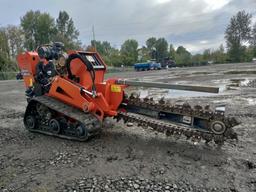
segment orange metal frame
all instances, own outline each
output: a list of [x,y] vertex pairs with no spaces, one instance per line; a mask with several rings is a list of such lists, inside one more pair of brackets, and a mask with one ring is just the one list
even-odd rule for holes
[[[73,60],[70,65],[72,73],[73,74],[80,79],[79,83],[75,82],[71,80],[66,76],[63,77],[58,75],[53,78],[50,90],[47,95],[58,99],[66,103],[82,110],[88,112],[95,114],[102,121],[104,117],[117,115],[117,111],[120,105],[123,100],[124,92],[125,85],[115,85],[115,79],[110,79],[104,82],[104,76],[106,69],[106,65],[100,56],[97,52],[86,52],[87,54],[91,54],[95,55],[100,62],[104,64],[105,69],[101,69],[95,70],[95,83],[97,94],[96,98],[80,90],[82,88],[90,92],[92,87],[92,82],[90,74],[87,70],[85,65],[78,59]],[[24,78],[25,86],[27,87],[31,86],[34,81],[35,69],[39,59],[37,52],[27,52],[22,54],[17,57],[18,63]],[[69,54],[76,52],[77,51],[70,51]]]

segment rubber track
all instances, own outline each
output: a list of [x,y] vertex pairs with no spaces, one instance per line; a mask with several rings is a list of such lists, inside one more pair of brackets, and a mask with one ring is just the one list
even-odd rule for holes
[[[93,136],[98,135],[101,130],[102,124],[103,123],[99,120],[93,115],[89,113],[86,113],[78,109],[68,105],[55,99],[51,97],[45,96],[38,96],[40,97],[35,97],[29,101],[29,103],[35,101],[40,103],[55,111],[82,123],[83,123],[88,130],[88,137],[84,139],[72,136],[57,134],[50,132],[42,130],[30,129],[31,132],[37,132],[45,134],[62,138],[74,140],[83,141],[87,140]],[[45,125],[41,125],[42,127]]]

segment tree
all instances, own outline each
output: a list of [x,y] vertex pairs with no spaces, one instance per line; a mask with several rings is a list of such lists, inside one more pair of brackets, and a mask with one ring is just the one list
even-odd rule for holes
[[10,55],[12,58],[13,59],[21,52],[23,51],[24,41],[24,34],[20,27],[19,26],[9,25],[6,29],[7,39],[8,37],[8,43],[10,51]]
[[251,35],[250,45],[252,49],[252,53],[253,57],[256,57],[256,22],[253,26],[252,30]]
[[176,54],[176,52],[172,44],[170,44],[169,53],[171,59],[174,60],[175,60]]
[[107,63],[108,64],[112,66],[120,67],[122,64],[122,58],[118,49],[111,48],[113,49],[110,50],[109,57],[105,58],[104,58]]
[[8,40],[5,29],[3,28],[1,28],[0,31],[0,71],[5,71],[7,67],[9,57],[9,53]]
[[225,63],[227,58],[226,59],[225,49],[224,51],[224,46],[221,44],[219,48],[219,49],[216,50],[211,53],[211,59],[216,63]]
[[155,46],[157,54],[157,61],[159,62],[163,61],[164,58],[168,56],[168,42],[164,39],[166,38],[160,38],[156,41]]
[[8,44],[8,37],[6,31],[6,29],[4,28],[0,28],[0,51],[2,54],[3,55],[7,58],[10,58],[10,52]]
[[129,39],[127,40],[122,44],[120,52],[121,52],[122,59],[124,64],[127,65],[131,65],[135,63],[136,61],[137,63],[138,55],[138,42],[136,40],[132,39]]
[[149,51],[149,53],[152,59],[156,59],[159,62],[163,60],[164,58],[168,56],[168,42],[163,38],[156,39],[155,37],[150,37],[152,38],[147,39],[146,44]]
[[151,57],[150,52],[148,48],[144,46],[141,46],[143,47],[139,49],[138,52],[138,60],[141,62],[145,62],[151,59]]
[[121,66],[122,63],[120,54],[118,49],[113,48],[109,42],[105,41],[101,42],[102,41],[98,41],[92,40],[90,46],[87,46],[86,50],[90,50],[95,49],[92,46],[92,45],[96,46],[96,49],[100,54],[103,58],[106,64],[112,66]]
[[146,40],[146,45],[149,50],[149,51],[153,51],[151,50],[155,47],[157,39],[154,37],[152,37]]
[[8,41],[7,33],[5,28],[0,28],[0,71],[7,71],[11,68],[10,65],[11,64],[10,61],[10,52],[9,48]]
[[105,56],[109,55],[112,48],[110,43],[106,41],[101,42],[101,41],[92,40],[91,43],[91,45],[95,46],[97,51],[98,52],[102,55],[106,55]]
[[227,28],[225,32],[225,36],[227,44],[229,57],[231,61],[236,62],[240,62],[243,60],[245,52],[245,48],[244,43],[248,42],[250,38],[250,33],[251,29],[250,27],[252,15],[247,13],[244,11],[239,11],[236,15],[231,18],[230,23]]
[[191,63],[191,53],[184,48],[183,46],[179,46],[176,51],[176,63],[179,64],[187,65]]
[[212,60],[211,55],[211,50],[209,49],[205,49],[203,53],[203,60],[206,62],[210,60]]
[[36,46],[35,39],[36,27],[36,23],[38,19],[40,12],[38,11],[35,12],[31,10],[32,11],[27,12],[21,19],[21,26],[24,32],[25,36],[25,40],[24,47],[29,50],[33,50]]
[[66,48],[69,49],[75,49],[80,47],[81,45],[80,41],[78,40],[79,32],[75,27],[72,18],[70,18],[70,17],[66,11],[60,11],[59,14],[58,18],[56,20],[56,25],[57,31],[56,38],[55,36],[56,41],[60,41],[64,43]]
[[192,56],[191,61],[193,65],[199,65],[203,62],[203,58],[202,54],[196,54]]
[[33,11],[31,10],[26,13],[21,19],[21,26],[23,30],[25,35],[25,39],[24,46],[27,50],[34,50],[37,46],[51,42],[53,40],[56,33],[55,23],[53,18],[47,13],[40,13],[40,11]]

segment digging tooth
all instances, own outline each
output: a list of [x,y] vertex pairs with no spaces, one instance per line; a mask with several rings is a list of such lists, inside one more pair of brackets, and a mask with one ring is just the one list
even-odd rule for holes
[[129,95],[129,100],[131,100],[135,99],[134,94],[135,93],[131,93],[130,97]]
[[130,98],[127,93],[124,93],[124,99],[126,100]]
[[194,134],[191,138],[191,141],[194,143],[196,140],[196,138]]
[[201,141],[201,137],[198,135],[193,135],[191,139],[191,141],[195,144],[199,143]]
[[[172,105],[169,100],[165,101],[166,100],[162,97],[158,102],[154,102],[153,98],[148,97],[141,99],[137,96],[136,98],[133,94],[130,96],[130,100],[128,100],[128,105],[131,104],[146,109],[160,111],[165,111],[186,116],[191,116],[198,117],[203,119],[214,120],[222,121],[227,127],[227,131],[222,135],[216,135],[209,131],[211,130],[193,130],[193,128],[179,127],[173,124],[169,125],[157,122],[152,120],[148,121],[147,117],[142,117],[144,118],[139,119],[135,116],[132,117],[137,124],[144,126],[150,127],[156,131],[165,133],[168,136],[173,135],[173,134],[177,136],[184,135],[189,139],[193,141],[198,142],[202,139],[207,143],[211,142],[213,140],[216,144],[221,143],[220,144],[224,142],[225,138],[230,138],[237,139],[237,134],[230,128],[238,124],[239,124],[235,118],[226,118],[223,112],[217,112],[211,110],[209,105],[207,105],[203,108],[202,106],[198,105],[191,107],[187,102],[182,104],[178,104]],[[127,118],[131,118],[130,115],[125,114],[124,116],[128,115]]]
[[212,135],[208,133],[204,133],[202,136],[202,137],[205,141],[206,145],[207,144],[212,140]]
[[182,133],[180,132],[182,131],[177,131],[177,129],[174,136],[176,140],[180,139]]
[[234,117],[230,117],[232,118],[229,118],[229,121],[232,126],[235,126],[240,124]]
[[172,135],[172,131],[168,130],[167,129],[165,133],[167,137],[168,136],[171,136]]
[[198,111],[202,110],[202,107],[200,105],[196,105],[195,104],[194,109]]
[[137,94],[135,98],[136,101],[140,101],[140,96]]
[[203,108],[208,111],[210,110],[210,105],[207,105]]
[[125,117],[124,116],[123,120],[125,124],[127,123],[129,119]]
[[146,96],[143,100],[143,101],[148,102],[149,100],[148,96],[147,98]]
[[228,129],[225,133],[224,135],[228,138],[230,139],[234,139],[238,141],[238,136],[236,132],[235,133],[233,129]]
[[187,108],[191,109],[191,107],[186,101],[182,106],[183,108]]
[[187,140],[189,140],[192,136],[192,134],[190,130],[186,129],[183,134],[185,135]]
[[214,135],[214,141],[218,146],[222,146],[224,143],[224,138],[220,135]]
[[163,96],[158,102],[160,105],[164,105],[166,103]]
[[116,119],[116,122],[119,122],[122,118],[119,116],[117,116],[113,119]]
[[163,104],[163,109],[166,110],[170,110],[170,108],[168,104]]

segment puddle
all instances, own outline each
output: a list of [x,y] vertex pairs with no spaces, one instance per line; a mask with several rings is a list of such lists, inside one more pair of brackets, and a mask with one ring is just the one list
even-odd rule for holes
[[256,88],[256,79],[250,80],[248,79],[240,84],[242,85],[240,86],[245,87],[249,87]]
[[256,105],[256,99],[251,98],[247,98],[249,99],[246,99],[248,103],[248,105]]
[[250,79],[246,78],[247,79],[230,79],[230,83],[226,86],[231,87],[246,87],[250,86],[254,84],[255,80]]
[[240,78],[236,79],[224,79],[218,80],[214,80],[211,82],[218,85],[216,86],[219,86],[221,91],[219,92],[222,92],[226,90],[237,90],[241,87],[256,87],[256,80],[254,80],[247,78]]
[[248,79],[246,79],[240,82],[240,86],[246,86],[252,81]]
[[217,106],[215,109],[215,111],[225,112],[225,105],[221,106]]
[[163,89],[151,88],[149,89],[140,89],[136,91],[139,95],[140,98],[151,97],[152,97],[157,100],[161,99],[163,97],[167,99],[175,98],[186,97],[195,97],[210,96],[214,96],[219,94],[210,93],[198,92],[191,91],[173,90]]

